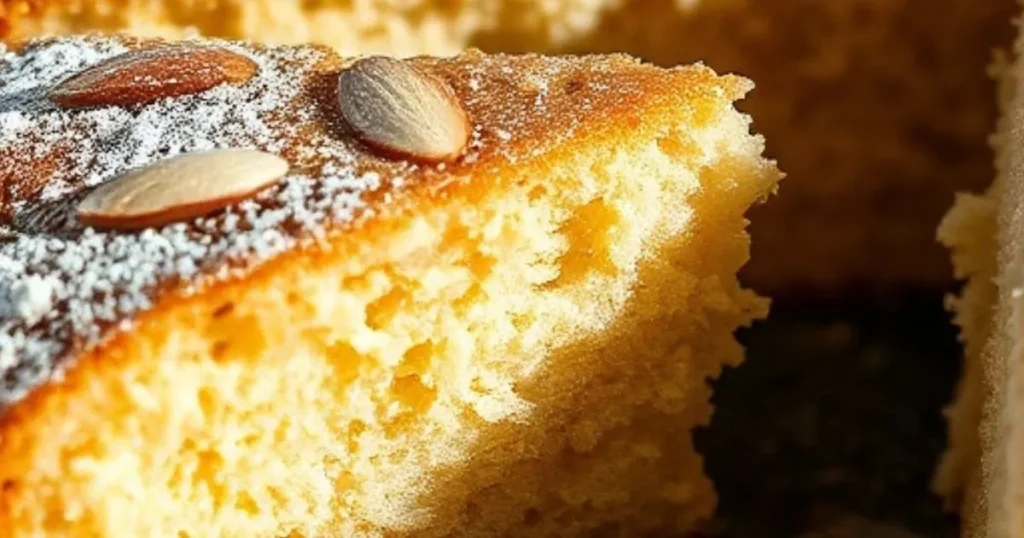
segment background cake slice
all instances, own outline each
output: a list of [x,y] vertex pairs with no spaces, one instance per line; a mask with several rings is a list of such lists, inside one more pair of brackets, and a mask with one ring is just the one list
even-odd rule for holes
[[935,227],[958,190],[981,189],[992,175],[991,154],[985,142],[995,118],[992,81],[985,71],[995,47],[1009,46],[1015,0],[948,0],[941,9],[922,9],[921,3],[905,0],[563,0],[552,1],[484,0],[469,2],[386,0],[301,2],[290,0],[3,0],[10,38],[73,32],[122,30],[143,35],[179,36],[195,30],[205,35],[286,43],[317,41],[348,53],[453,54],[470,45],[491,52],[626,52],[666,67],[700,61],[721,72],[734,72],[758,81],[759,89],[744,105],[769,140],[769,152],[785,163],[789,178],[779,199],[753,213],[754,254],[742,277],[753,286],[768,293],[818,297],[852,291],[877,291],[890,302],[894,291],[933,290],[952,284],[946,254],[933,240]]
[[[743,358],[732,331],[766,313],[766,302],[740,287],[735,274],[748,257],[745,210],[771,193],[780,175],[733,102],[752,88],[750,82],[697,65],[663,70],[620,56],[547,58],[466,53],[450,59],[372,60],[390,68],[372,69],[319,48],[252,48],[218,41],[174,45],[75,36],[31,43],[10,55],[0,71],[0,299],[0,399],[0,527],[4,536],[384,536],[575,535],[598,531],[632,535],[691,531],[712,514],[716,500],[690,435],[710,418],[708,379]],[[291,171],[278,182],[218,212],[154,229],[132,229],[185,206],[198,211],[195,191],[156,189],[137,175],[187,169],[191,175],[229,174],[196,154],[221,149],[256,150],[285,159]],[[262,176],[208,190],[223,198],[267,183]],[[129,94],[108,91],[127,80],[144,80],[145,89]],[[160,65],[193,66],[190,79]],[[340,80],[358,68],[367,79]],[[101,227],[84,229],[79,216]],[[362,112],[382,121],[364,124]]]
[[964,369],[955,400],[948,410],[950,446],[935,478],[936,489],[945,496],[949,507],[961,511],[964,537],[1012,538],[1024,535],[1024,459],[1023,430],[1019,415],[1024,403],[1021,386],[1024,369],[1021,353],[1024,337],[1024,189],[1024,40],[1017,38],[1012,62],[1002,62],[997,69],[1001,85],[999,100],[1002,113],[994,139],[997,177],[985,194],[961,194],[939,228],[939,239],[951,249],[957,276],[968,280],[960,296],[950,301],[965,347]]

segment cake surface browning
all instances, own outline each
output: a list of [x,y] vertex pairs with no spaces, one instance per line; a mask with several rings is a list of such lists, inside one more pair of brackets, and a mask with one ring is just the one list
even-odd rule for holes
[[623,51],[667,67],[701,60],[720,72],[734,72],[759,82],[760,88],[744,105],[769,140],[769,154],[785,163],[789,179],[778,201],[752,214],[755,254],[743,273],[747,282],[766,293],[817,297],[838,292],[907,286],[933,288],[951,285],[946,255],[933,239],[934,227],[958,190],[981,188],[992,174],[991,153],[984,142],[995,120],[994,87],[986,71],[994,48],[1009,46],[1015,0],[953,0],[937,10],[922,10],[917,3],[906,1],[851,0],[561,0],[549,2],[400,0],[294,2],[290,0],[180,0],[172,2],[141,0],[60,0],[34,3],[32,13],[11,19],[11,38],[113,29],[145,35],[180,36],[194,30],[205,35],[288,43],[316,41],[348,53],[453,54],[470,45],[494,52],[528,51],[550,53]]
[[[538,154],[577,135],[578,120],[566,110],[579,103],[602,110],[607,116],[625,112],[646,93],[663,99],[666,81],[624,57],[592,58],[581,73],[570,59],[467,56],[461,61],[418,59],[461,91],[475,121],[473,148],[460,162],[431,168],[369,152],[350,135],[337,136],[344,126],[335,110],[334,82],[341,63],[325,49],[282,48],[252,55],[262,71],[254,83],[238,89],[223,85],[208,93],[132,112],[118,107],[70,114],[44,100],[45,89],[92,62],[128,50],[115,40],[69,40],[31,45],[26,55],[9,55],[4,88],[5,135],[0,143],[2,206],[6,290],[14,290],[20,276],[30,279],[19,301],[9,300],[12,315],[13,339],[4,341],[6,357],[19,357],[17,364],[5,363],[6,390],[0,393],[0,402],[15,399],[34,385],[33,377],[48,378],[61,357],[80,353],[130,316],[150,306],[159,294],[183,286],[190,289],[221,272],[250,268],[300,243],[316,242],[330,230],[359,225],[362,214],[385,215],[414,200],[421,204],[450,195],[469,177]],[[212,219],[137,235],[100,234],[69,219],[69,206],[83,190],[155,158],[227,145],[281,153],[296,172],[274,196],[241,204],[237,211]],[[529,105],[492,93],[500,91],[532,95]],[[711,77],[708,70],[693,70],[679,76]],[[41,313],[35,302],[49,295],[52,302]],[[737,95],[743,88],[736,80],[728,90]],[[601,120],[588,114],[589,126]],[[501,140],[515,131],[516,140]]]
[[[716,500],[691,441],[691,429],[710,419],[708,378],[743,359],[733,330],[765,313],[766,303],[739,286],[735,273],[749,256],[743,212],[772,192],[780,174],[732,103],[750,89],[749,82],[698,66],[662,70],[622,56],[553,58],[466,53],[450,59],[414,58],[408,64],[448,85],[473,127],[469,144],[457,159],[445,163],[410,161],[365,147],[341,118],[337,76],[352,62],[318,47],[260,47],[202,40],[250,59],[258,68],[251,80],[137,105],[65,110],[46,97],[54,85],[116,54],[161,43],[123,38],[73,37],[33,42],[5,54],[0,76],[0,362],[4,382],[0,395],[0,527],[11,536],[446,536],[688,532],[709,516]],[[221,148],[255,149],[284,157],[291,171],[277,186],[215,214],[154,229],[115,232],[82,227],[73,209],[88,192],[124,172],[178,155]]]

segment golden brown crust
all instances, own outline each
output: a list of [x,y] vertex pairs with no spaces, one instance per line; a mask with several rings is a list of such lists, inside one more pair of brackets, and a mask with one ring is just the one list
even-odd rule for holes
[[45,16],[27,20],[14,34],[124,29],[145,34],[178,35],[190,26],[207,35],[286,42],[313,40],[351,52],[378,51],[448,53],[470,45],[496,51],[572,52],[623,51],[666,66],[702,59],[718,71],[739,73],[759,82],[760,88],[745,105],[773,145],[768,151],[786,165],[790,178],[779,201],[753,213],[754,257],[744,272],[747,281],[764,291],[818,297],[826,293],[894,286],[942,287],[951,284],[944,252],[934,243],[933,230],[957,190],[981,188],[992,174],[991,153],[984,142],[994,120],[993,85],[984,71],[993,49],[1010,43],[1015,1],[955,0],[940,10],[923,11],[913,2],[788,0],[773,2],[749,0],[704,0],[685,2],[565,0],[543,4],[498,0],[451,5],[438,1],[396,2],[376,0],[365,5],[380,15],[367,18],[343,0],[307,3],[272,0],[201,2],[119,2],[93,0],[56,4]]

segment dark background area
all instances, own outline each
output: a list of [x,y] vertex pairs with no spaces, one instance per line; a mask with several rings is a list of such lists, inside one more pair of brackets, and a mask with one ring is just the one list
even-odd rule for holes
[[940,292],[900,293],[858,299],[859,304],[822,306],[776,303],[769,319],[741,332],[740,338],[749,350],[742,368],[728,369],[715,384],[716,411],[711,426],[696,433],[697,448],[705,455],[707,472],[716,484],[720,498],[719,518],[710,534],[722,538],[819,537],[852,538],[955,538],[957,518],[943,511],[941,500],[931,493],[930,483],[936,462],[946,443],[945,423],[940,411],[951,399],[960,367],[960,347]]

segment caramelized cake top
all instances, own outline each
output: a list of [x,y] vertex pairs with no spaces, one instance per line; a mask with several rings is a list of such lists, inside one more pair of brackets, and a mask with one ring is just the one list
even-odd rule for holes
[[[662,71],[624,56],[558,57],[487,55],[471,51],[454,58],[412,58],[404,62],[442,83],[468,120],[469,138],[463,150],[450,160],[411,159],[366,145],[343,118],[338,75],[353,63],[322,47],[261,47],[209,40],[168,45],[173,47],[215,46],[251,61],[254,72],[212,87],[187,64],[148,65],[121,78],[153,87],[133,104],[68,106],[54,87],[86,69],[125,52],[167,45],[163,42],[88,36],[32,41],[17,50],[4,50],[0,75],[0,412],[64,370],[77,356],[131,326],[133,318],[167,296],[195,294],[212,283],[239,278],[281,253],[304,248],[330,248],[330,239],[378,219],[403,216],[428,203],[475,188],[492,188],[515,168],[543,163],[553,149],[588,131],[618,129],[623,137],[648,114],[674,109],[698,122],[712,122],[701,102],[739,99],[750,83],[735,77],[721,77],[701,66]],[[291,169],[277,184],[218,212],[158,227],[129,230],[94,229],[81,223],[75,208],[93,189],[126,172],[176,155],[223,148],[260,150],[283,158]]]

